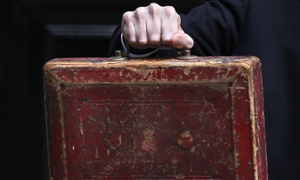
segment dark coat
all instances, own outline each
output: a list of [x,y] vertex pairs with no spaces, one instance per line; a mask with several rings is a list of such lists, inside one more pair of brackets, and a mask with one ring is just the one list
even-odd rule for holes
[[[256,56],[260,58],[262,62],[264,86],[265,110],[267,146],[269,173],[269,179],[300,179],[300,5],[299,0],[208,0],[201,3],[186,15],[181,15],[183,30],[193,38],[195,42],[192,53],[196,55],[208,56],[229,55],[247,55]],[[120,48],[119,35],[119,30],[117,30],[112,38],[111,49],[111,54],[115,48]],[[154,56],[176,56],[176,50],[158,51]]]

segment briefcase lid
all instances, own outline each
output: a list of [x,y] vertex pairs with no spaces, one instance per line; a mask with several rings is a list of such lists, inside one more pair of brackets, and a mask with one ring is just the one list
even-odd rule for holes
[[187,179],[267,179],[262,85],[261,66],[259,59],[255,57],[197,57],[189,60],[169,59],[144,59],[120,60],[105,58],[57,58],[46,63],[44,67],[45,101],[49,151],[50,174],[53,179],[65,178],[70,179],[100,179],[104,178],[115,179],[133,179],[137,178],[164,179],[182,178]]

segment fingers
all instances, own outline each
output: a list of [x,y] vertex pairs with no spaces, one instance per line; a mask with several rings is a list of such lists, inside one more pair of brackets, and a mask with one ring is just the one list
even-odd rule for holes
[[125,39],[130,43],[132,43],[136,41],[136,37],[135,28],[134,22],[132,20],[133,12],[127,11],[129,12],[124,13],[123,15],[121,27],[121,30]]
[[141,7],[137,9],[136,10],[133,16],[135,22],[134,23],[135,31],[136,41],[137,45],[144,46],[146,46],[148,44],[147,31],[147,17],[149,16],[146,8],[142,7]]
[[161,7],[159,5],[155,3],[151,3],[148,7],[140,7],[135,10],[136,11],[129,11],[123,14],[122,23],[122,27],[123,37],[127,40],[130,45],[139,48],[146,48],[153,45],[158,47],[161,43],[161,21],[159,11]]
[[123,36],[127,41],[130,45],[136,48],[144,48],[153,47],[163,49],[167,47],[186,48],[191,48],[193,45],[193,41],[191,37],[183,32],[180,25],[180,17],[176,11],[173,7],[169,6],[162,7],[155,3],[151,3],[148,7],[140,7],[133,11],[129,11],[123,14],[122,23],[122,28]]
[[161,43],[161,25],[162,27],[161,21],[159,9],[160,9],[159,5],[155,3],[151,3],[148,8],[149,12],[149,17],[147,23],[147,34],[148,42],[150,45],[159,46]]
[[170,6],[167,6],[162,13],[161,18],[162,18],[161,33],[161,37],[162,43],[168,45],[172,45],[172,41],[171,40],[174,35],[175,34],[176,34],[180,26],[180,17],[176,12],[174,8]]

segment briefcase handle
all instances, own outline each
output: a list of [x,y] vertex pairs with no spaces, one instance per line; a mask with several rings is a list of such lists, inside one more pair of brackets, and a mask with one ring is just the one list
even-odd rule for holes
[[[188,60],[193,59],[198,57],[194,55],[191,55],[191,51],[188,49],[178,49],[177,52],[177,57],[175,58],[182,60]],[[112,60],[127,60],[128,58],[127,53],[124,53],[120,50],[116,50],[115,52],[115,56],[110,57],[109,59]]]

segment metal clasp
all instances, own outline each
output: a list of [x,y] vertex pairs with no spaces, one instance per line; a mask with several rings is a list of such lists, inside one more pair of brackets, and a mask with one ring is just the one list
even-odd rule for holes
[[115,52],[115,56],[110,57],[109,60],[126,60],[127,58],[123,55],[121,50],[116,50]]
[[177,59],[184,60],[188,60],[193,59],[198,57],[194,55],[193,54],[192,56],[190,50],[180,50],[176,53],[178,54]]

